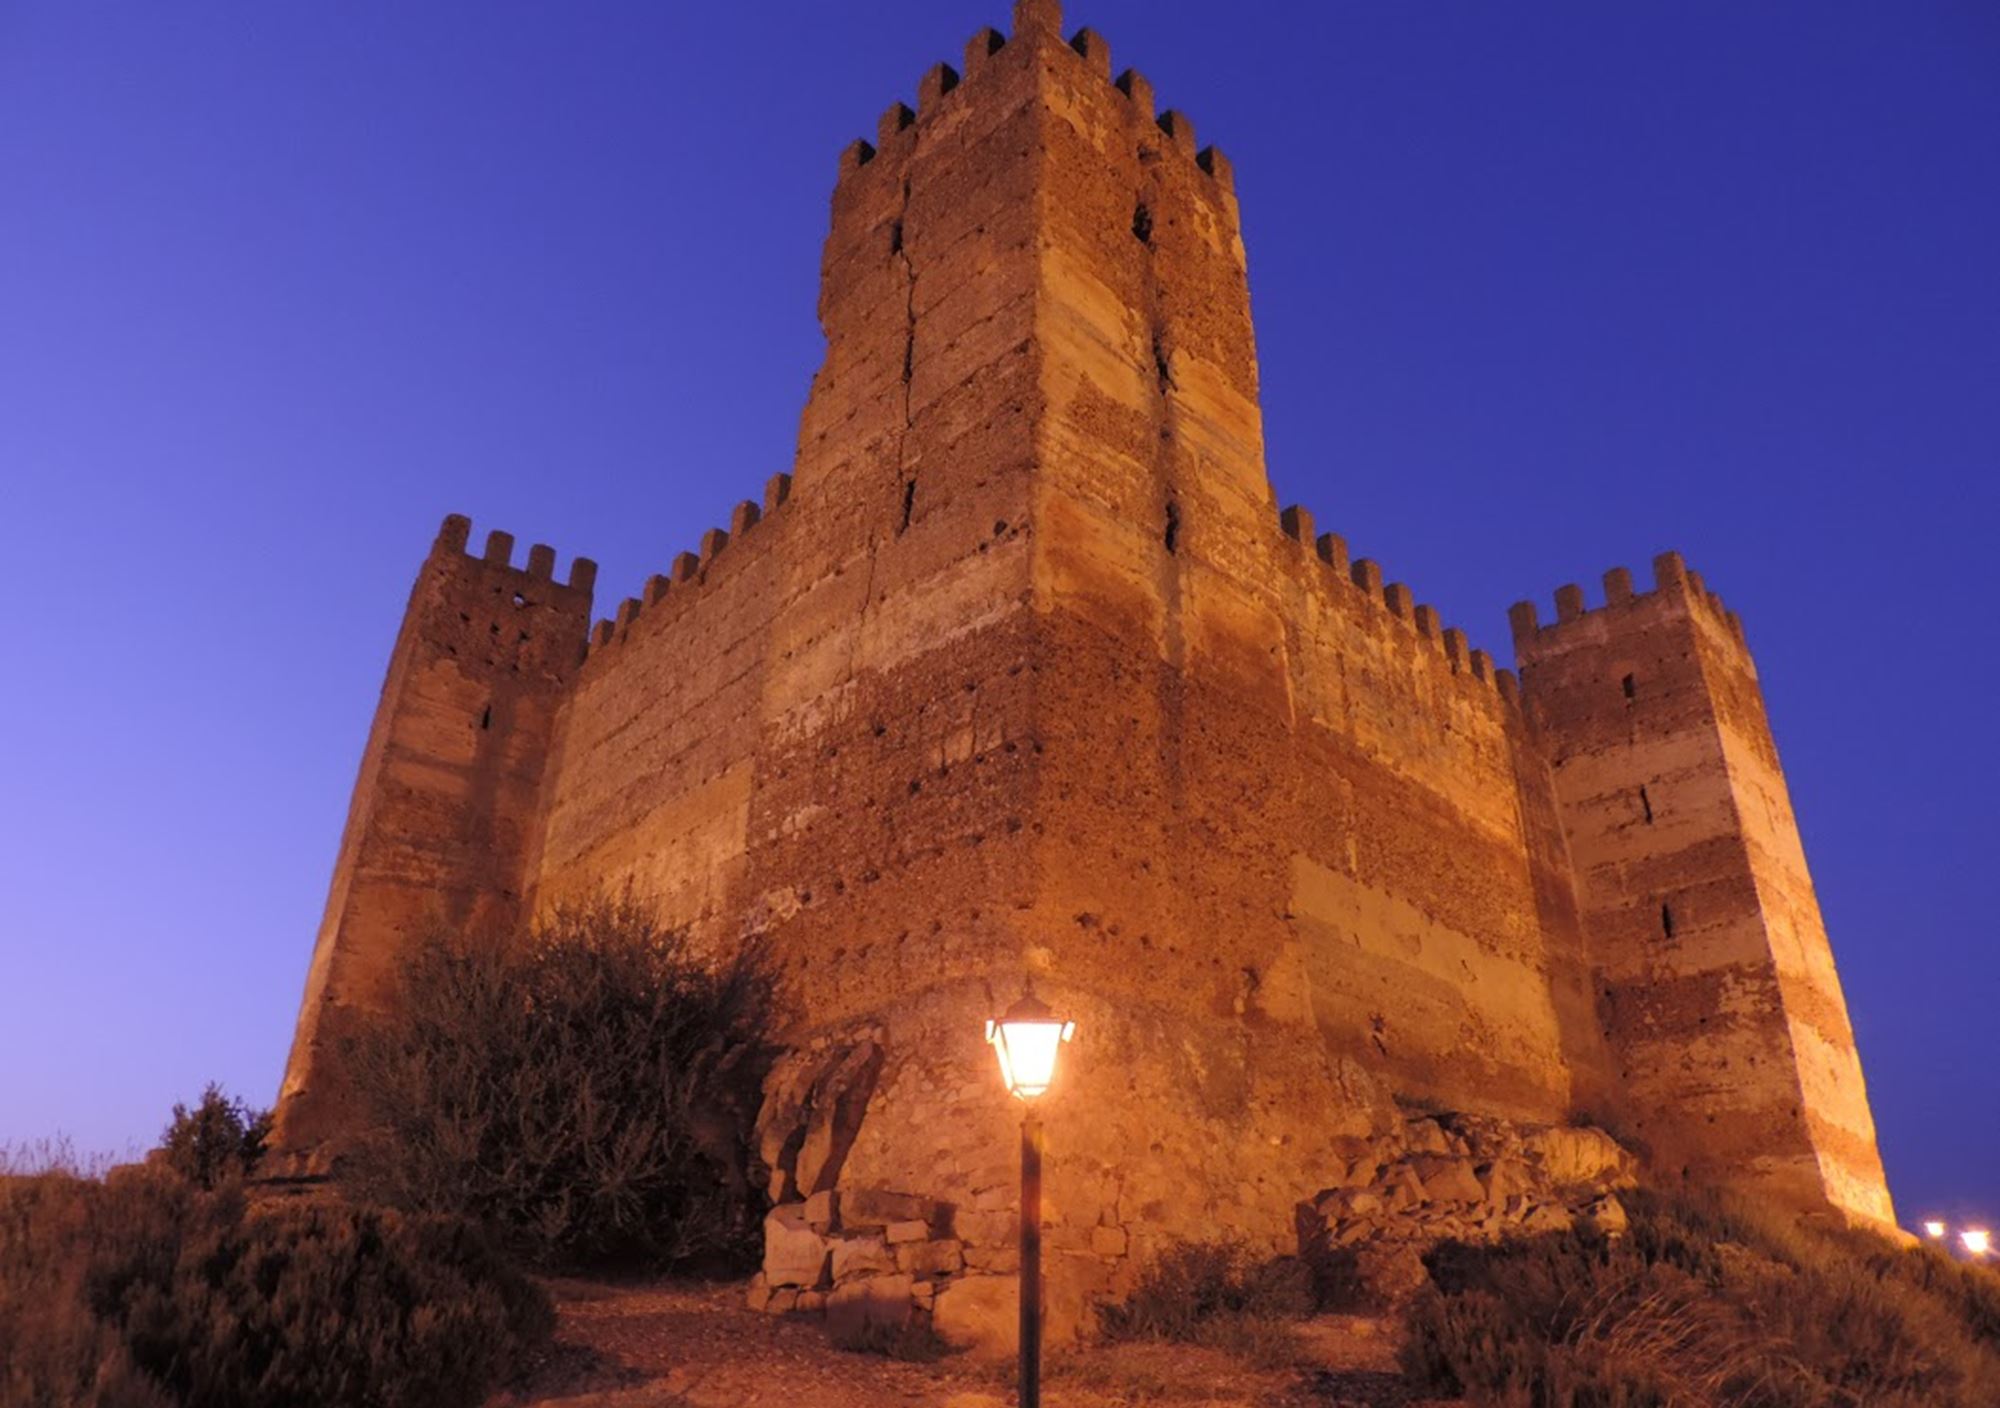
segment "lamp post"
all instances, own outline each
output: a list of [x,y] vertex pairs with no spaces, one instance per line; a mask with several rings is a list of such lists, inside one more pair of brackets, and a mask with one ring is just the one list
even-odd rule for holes
[[1059,1018],[1029,991],[1000,1017],[986,1022],[986,1039],[995,1049],[1008,1092],[1024,1102],[1021,1145],[1022,1177],[1020,1212],[1019,1408],[1039,1408],[1039,1373],[1041,1326],[1041,1287],[1040,1268],[1042,1128],[1036,1101],[1051,1085],[1059,1047],[1073,1038],[1076,1024]]

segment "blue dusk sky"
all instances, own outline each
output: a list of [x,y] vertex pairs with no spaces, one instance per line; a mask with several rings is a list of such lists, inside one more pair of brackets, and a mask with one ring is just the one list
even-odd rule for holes
[[[1005,0],[747,4],[10,0],[0,4],[0,508],[13,575],[0,682],[0,1141],[66,1131],[88,1149],[142,1145],[211,1078],[261,1103],[275,1094],[359,754],[410,578],[446,512],[599,560],[603,612],[788,464],[819,341],[813,301],[837,152],[983,23],[1006,24]],[[2000,419],[2000,11],[1986,0],[1254,3],[1078,1],[1069,8],[1234,160],[1251,262],[1271,471],[1276,487],[1504,658],[1507,604],[1553,590],[1676,547],[1741,614],[1757,659],[1862,1052],[1900,1213],[2000,1211],[1999,634],[1992,625]]]

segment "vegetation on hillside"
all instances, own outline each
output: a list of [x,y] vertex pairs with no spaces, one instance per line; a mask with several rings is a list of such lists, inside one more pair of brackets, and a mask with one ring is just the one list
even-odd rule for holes
[[1148,1267],[1129,1298],[1103,1312],[1101,1327],[1108,1340],[1151,1340],[1208,1345],[1238,1352],[1261,1364],[1286,1364],[1296,1357],[1294,1326],[1317,1308],[1313,1279],[1304,1263],[1296,1257],[1261,1258],[1239,1244],[1223,1241],[1173,1243]]
[[1426,1258],[1434,1283],[1410,1311],[1404,1368],[1427,1391],[1510,1408],[1989,1408],[2000,1402],[2000,1275],[1864,1232],[1807,1225],[1715,1201],[1630,1194],[1630,1232],[1611,1240],[1590,1229],[1481,1247],[1447,1243]]
[[523,933],[436,933],[414,949],[403,968],[397,1013],[355,1046],[353,1067],[371,1131],[350,1159],[346,1175],[358,1196],[406,1210],[467,1216],[532,1263],[549,1268],[704,1266],[748,1262],[759,1253],[761,1197],[749,1176],[751,1132],[768,1058],[763,1042],[768,984],[754,946],[717,965],[700,961],[682,934],[662,928],[634,902],[607,900],[566,909]]
[[177,1102],[159,1147],[159,1157],[167,1167],[200,1188],[211,1189],[247,1176],[262,1156],[271,1127],[271,1112],[250,1108],[244,1101],[228,1097],[217,1084],[211,1082],[204,1090],[201,1100],[192,1108]]
[[28,1408],[265,1408],[281,1404],[360,1405],[379,1408],[475,1406],[549,1333],[552,1316],[544,1294],[497,1258],[468,1224],[295,1199],[253,1205],[236,1179],[205,1189],[163,1160],[116,1170],[101,1181],[58,1168],[0,1178],[0,1403]]

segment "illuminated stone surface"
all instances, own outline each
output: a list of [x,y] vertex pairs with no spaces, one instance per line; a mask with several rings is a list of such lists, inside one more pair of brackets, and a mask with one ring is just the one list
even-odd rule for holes
[[[1735,1184],[1885,1222],[1891,1217],[1858,1059],[1748,651],[1736,620],[1671,556],[1649,592],[1613,572],[1600,609],[1566,587],[1551,625],[1515,609],[1519,681],[1300,507],[1279,510],[1265,468],[1245,261],[1230,170],[1135,74],[1114,81],[1101,38],[1061,39],[1053,2],[1029,0],[1008,39],[986,31],[841,159],[821,273],[826,356],[802,418],[796,464],[592,630],[589,563],[557,586],[545,548],[513,570],[504,537],[476,560],[452,518],[419,576],[364,758],[281,1102],[279,1147],[308,1164],[344,1127],[337,1038],[383,1001],[382,980],[428,914],[507,916],[626,885],[716,952],[761,934],[783,979],[783,1030],[757,1143],[779,1210],[760,1300],[773,1310],[816,1306],[828,1257],[898,1280],[964,1339],[1008,1333],[1019,1107],[1003,1093],[981,1030],[1034,976],[1038,994],[1080,1026],[1046,1102],[1049,1299],[1058,1334],[1178,1236],[1232,1236],[1293,1250],[1301,1202],[1338,1188],[1367,1219],[1445,1205],[1536,1224],[1528,1169],[1618,1167],[1620,1144],[1571,1127],[1586,1113],[1668,1175]],[[1397,1104],[1502,1121],[1531,1141],[1515,1163],[1468,1163],[1442,1124],[1406,1121]],[[879,1296],[854,1290],[839,1303],[875,1317]]]

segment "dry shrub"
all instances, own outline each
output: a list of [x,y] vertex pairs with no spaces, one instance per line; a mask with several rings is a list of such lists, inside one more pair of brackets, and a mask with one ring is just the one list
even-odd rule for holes
[[374,1408],[475,1406],[549,1331],[553,1315],[542,1293],[499,1261],[470,1227],[331,1204],[248,1205],[237,1188],[208,1192],[164,1171],[148,1169],[99,1183],[57,1174],[0,1182],[0,1401],[10,1405],[91,1405],[95,1408],[259,1408],[280,1404],[365,1405]]
[[0,1174],[0,1403],[12,1408],[173,1408],[173,1400],[133,1363],[115,1326],[93,1313],[87,1289],[94,1265],[86,1249],[114,1234],[107,1228],[91,1226],[99,1186],[62,1171]]
[[1213,1241],[1175,1243],[1151,1264],[1127,1301],[1104,1311],[1101,1323],[1106,1337],[1113,1340],[1154,1340],[1211,1345],[1241,1353],[1260,1363],[1287,1364],[1297,1356],[1292,1324],[1315,1310],[1311,1275],[1299,1258],[1259,1258],[1237,1243]]
[[700,962],[685,940],[627,899],[565,909],[526,933],[432,934],[404,964],[398,1008],[353,1049],[355,1082],[372,1128],[346,1165],[353,1187],[367,1198],[410,1210],[461,1215],[477,1221],[516,1252],[549,1269],[696,1267],[747,1263],[756,1256],[762,1203],[748,1175],[751,1134],[768,1056],[764,1046],[768,985],[757,950],[749,947],[719,966]]
[[70,1135],[60,1134],[30,1140],[18,1141],[0,1141],[0,1178],[14,1177],[25,1178],[54,1173],[64,1174],[77,1178],[101,1178],[121,1162],[132,1162],[140,1156],[135,1145],[123,1157],[100,1151],[79,1151]]
[[912,1320],[896,1326],[873,1320],[858,1320],[837,1327],[830,1332],[829,1339],[836,1348],[852,1353],[876,1356],[902,1362],[929,1363],[938,1361],[953,1353],[952,1347],[927,1324]]
[[1992,1408],[2000,1371],[2000,1277],[1861,1232],[1813,1228],[1712,1200],[1672,1199],[1642,1193],[1630,1196],[1631,1233],[1613,1242],[1588,1229],[1487,1247],[1447,1244],[1427,1257],[1435,1285],[1411,1307],[1404,1368],[1427,1390],[1523,1408],[1916,1408]]
[[262,1155],[271,1127],[271,1112],[254,1109],[239,1099],[230,1099],[216,1083],[209,1083],[194,1109],[177,1102],[160,1142],[160,1158],[169,1169],[205,1190],[249,1175]]

